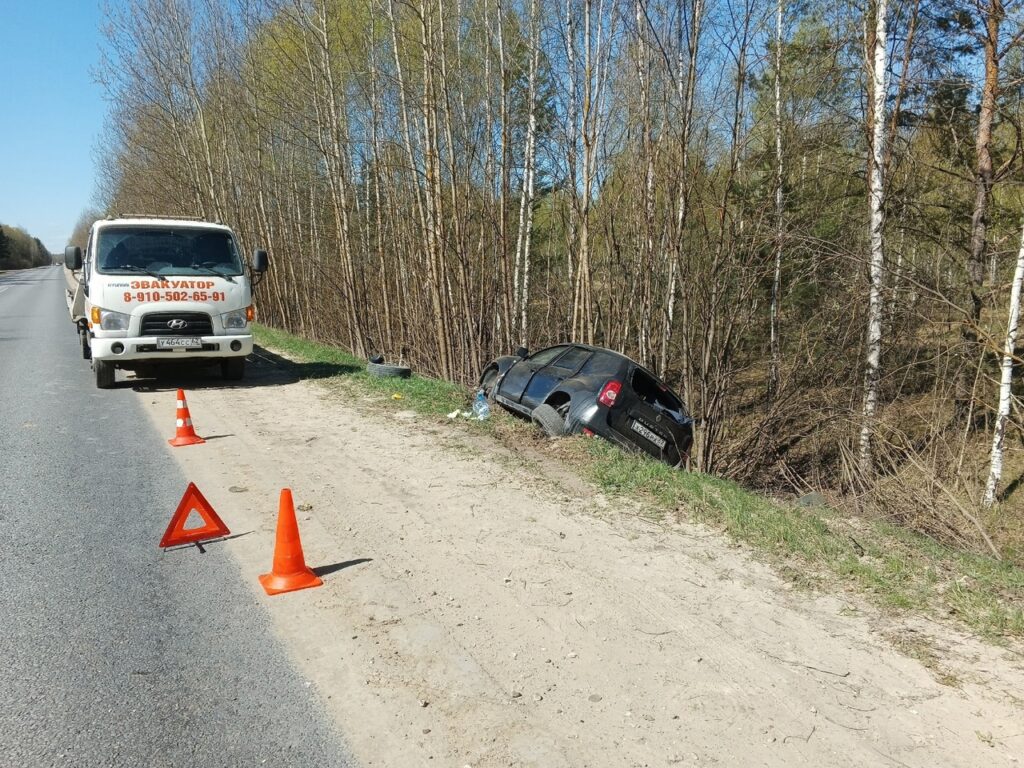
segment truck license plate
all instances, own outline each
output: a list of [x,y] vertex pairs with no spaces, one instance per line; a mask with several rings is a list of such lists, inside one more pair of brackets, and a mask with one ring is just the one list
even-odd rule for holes
[[633,421],[631,425],[631,429],[644,437],[660,449],[664,448],[666,444],[666,441],[655,433],[637,421]]
[[193,349],[202,347],[202,342],[200,338],[194,337],[163,337],[157,339],[157,348],[162,349]]

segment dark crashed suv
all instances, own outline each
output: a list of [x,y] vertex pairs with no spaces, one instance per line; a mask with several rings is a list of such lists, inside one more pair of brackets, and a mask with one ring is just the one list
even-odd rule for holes
[[516,414],[530,418],[550,436],[578,433],[596,434],[630,450],[641,450],[671,465],[683,465],[691,447],[693,421],[687,414],[679,397],[654,375],[629,358],[607,349],[578,344],[563,344],[544,349],[528,356],[524,348],[517,355],[498,358],[486,367],[480,379],[480,386],[489,398]]

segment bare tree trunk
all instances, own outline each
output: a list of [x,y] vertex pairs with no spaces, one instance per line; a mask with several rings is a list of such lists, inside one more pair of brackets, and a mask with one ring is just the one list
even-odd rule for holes
[[887,51],[886,42],[887,0],[876,0],[874,33],[869,52],[873,57],[870,85],[870,104],[868,122],[872,137],[869,160],[869,195],[870,279],[862,424],[859,443],[859,459],[862,476],[866,481],[872,477],[874,468],[872,446],[879,392],[882,339],[884,256],[884,197],[885,119]]
[[[391,305],[392,301],[389,283],[389,259],[386,259],[382,218],[382,207],[381,184],[383,156],[380,134],[381,113],[378,78],[377,46],[371,44],[369,73],[370,85],[370,113],[371,147],[373,158],[372,170],[368,174],[366,181],[368,199],[371,184],[373,192],[373,239],[366,238],[372,243],[371,247],[376,249],[380,272],[379,285],[383,315],[383,331],[377,341],[375,349],[393,351],[394,335]],[[371,39],[376,39],[377,12],[372,4],[370,10],[370,31]]]
[[443,196],[440,161],[439,132],[437,116],[438,103],[434,57],[436,44],[432,20],[433,13],[424,0],[420,0],[419,13],[422,45],[423,87],[421,110],[424,150],[427,257],[427,281],[433,309],[438,352],[439,374],[446,379],[452,379],[453,365],[449,328],[447,276],[444,255]]
[[993,506],[997,487],[1001,479],[1003,459],[1003,447],[1006,426],[1008,421],[1012,394],[1011,390],[1013,365],[1019,324],[1021,291],[1022,282],[1024,282],[1024,228],[1022,228],[1022,238],[1015,269],[1011,290],[1008,324],[1001,364],[1001,373],[998,405],[993,436],[990,464],[990,471],[982,504],[987,507]]
[[[683,41],[684,23],[683,2],[679,0],[677,8],[679,19],[679,38],[677,42],[677,71],[676,82],[677,96],[682,112],[679,139],[679,150],[680,154],[677,197],[675,207],[675,229],[666,300],[665,323],[661,353],[661,371],[666,370],[669,345],[673,331],[677,284],[683,267],[684,236],[689,212],[689,148],[696,90],[698,58],[704,9],[704,0],[692,0],[690,29],[687,44],[688,61],[685,71],[683,65]],[[681,329],[683,398],[691,412],[693,405],[693,369],[690,351],[690,321],[692,314],[684,307]]]
[[[341,279],[342,298],[349,349],[358,356],[365,356],[366,352],[358,275],[355,268],[349,214],[350,200],[346,121],[335,80],[335,51],[336,41],[332,39],[328,4],[323,0],[319,0],[312,9],[314,16],[312,25],[306,21],[306,16],[300,15],[312,36],[316,49],[315,54],[307,53],[309,84],[317,116],[317,139],[328,174],[328,183],[342,270]],[[296,7],[297,14],[304,14],[304,8]]]
[[500,123],[500,183],[498,212],[499,220],[499,273],[501,277],[501,284],[503,336],[508,340],[506,346],[511,346],[514,336],[515,301],[518,290],[517,280],[519,275],[513,270],[509,270],[508,250],[508,211],[510,191],[510,159],[511,147],[509,105],[509,99],[511,87],[511,76],[506,52],[504,30],[505,24],[502,1],[497,2],[497,37],[501,79],[499,119]]
[[597,97],[595,83],[601,52],[601,36],[593,34],[593,0],[584,0],[583,85],[581,120],[581,133],[583,144],[583,174],[581,182],[578,252],[576,281],[574,289],[572,339],[590,344],[594,343],[594,316],[593,283],[591,264],[591,206],[596,169],[597,136]]
[[646,0],[635,0],[634,7],[635,24],[637,29],[636,64],[640,103],[640,153],[643,169],[643,181],[641,187],[641,244],[638,262],[640,279],[639,316],[637,345],[640,360],[646,365],[651,365],[654,358],[652,332],[654,258],[655,198],[655,167],[651,104],[651,83],[648,46],[646,35],[647,17]]
[[775,254],[770,306],[770,367],[768,381],[768,397],[770,401],[776,397],[779,387],[781,358],[779,333],[779,307],[781,288],[782,261],[784,232],[783,227],[783,168],[781,84],[783,0],[778,0],[776,10],[774,85],[775,108],[774,117],[776,171],[775,176]]
[[963,360],[957,379],[955,413],[958,423],[965,424],[971,419],[974,408],[973,360],[979,357],[978,333],[983,305],[982,293],[985,277],[985,253],[987,245],[988,206],[994,179],[991,151],[992,129],[997,106],[996,101],[999,84],[999,35],[1003,11],[1002,0],[988,0],[985,15],[985,32],[982,38],[985,74],[979,111],[976,140],[975,200],[971,223],[970,249],[967,262],[967,271],[970,302],[967,316],[961,326],[961,336],[964,343]]
[[[520,324],[519,344],[527,347],[529,335],[528,321],[531,237],[533,220],[534,187],[537,125],[536,104],[537,73],[540,54],[538,0],[530,0],[530,39],[531,53],[528,76],[528,120],[526,142],[524,153],[524,176],[522,184],[515,264],[518,292],[516,299]],[[519,279],[521,273],[521,286]]]
[[[577,249],[579,227],[578,220],[579,203],[578,174],[578,150],[581,132],[578,115],[577,92],[578,88],[577,55],[572,0],[565,0],[565,41],[568,76],[568,94],[566,102],[567,148],[567,172],[570,201],[566,234],[566,284],[575,287],[575,257]],[[566,326],[575,334],[575,301],[567,305]]]

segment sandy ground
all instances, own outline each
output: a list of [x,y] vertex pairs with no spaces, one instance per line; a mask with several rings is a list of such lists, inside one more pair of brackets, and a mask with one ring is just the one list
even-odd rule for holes
[[[892,623],[851,595],[812,596],[796,590],[717,534],[691,525],[658,526],[639,519],[578,482],[536,477],[503,448],[485,446],[455,425],[418,419],[408,411],[386,416],[344,401],[314,383],[289,381],[279,368],[262,360],[250,370],[249,387],[228,389],[211,377],[187,391],[191,415],[206,445],[169,450],[238,537],[167,556],[234,556],[308,679],[315,685],[357,758],[366,766],[536,766],[540,768],[699,765],[748,766],[998,766],[1024,763],[1024,659],[1018,652],[992,648],[937,625]],[[279,490],[293,488],[307,563],[326,568],[323,587],[271,598],[264,595],[256,579],[271,562]],[[896,650],[888,638],[923,636],[942,649],[939,668],[961,682],[946,686],[935,671]],[[173,436],[174,390],[138,390],[156,426]]]

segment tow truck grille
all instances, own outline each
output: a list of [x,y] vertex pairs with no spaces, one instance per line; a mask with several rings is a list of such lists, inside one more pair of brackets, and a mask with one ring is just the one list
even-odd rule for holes
[[141,336],[165,336],[169,335],[182,336],[207,336],[212,335],[212,322],[210,316],[204,313],[180,312],[165,312],[161,313],[151,313],[142,317]]

